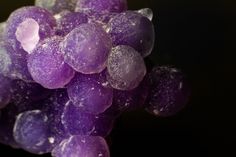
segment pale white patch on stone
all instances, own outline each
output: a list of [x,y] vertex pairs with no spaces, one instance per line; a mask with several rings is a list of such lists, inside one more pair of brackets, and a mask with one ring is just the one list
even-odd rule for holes
[[23,49],[30,54],[34,48],[35,48],[38,43],[40,39],[39,34],[39,24],[35,20],[31,18],[28,18],[23,21],[23,22],[19,24],[15,33],[16,37],[16,39],[20,42]]

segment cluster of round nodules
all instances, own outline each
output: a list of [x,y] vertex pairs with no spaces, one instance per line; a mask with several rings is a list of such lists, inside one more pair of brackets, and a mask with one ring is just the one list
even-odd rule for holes
[[110,157],[108,146],[104,138],[110,134],[115,120],[122,112],[142,108],[146,108],[149,112],[159,116],[169,116],[175,114],[186,104],[189,91],[186,84],[184,75],[176,68],[165,66],[157,67],[148,73],[145,65],[144,58],[149,56],[154,47],[154,27],[151,21],[153,16],[151,9],[147,8],[134,11],[127,10],[127,0],[35,0],[35,6],[22,7],[13,12],[6,22],[0,24],[0,110],[0,142],[16,148],[21,148],[31,153],[38,154],[52,153],[53,157],[71,157],[75,156],[86,157]]

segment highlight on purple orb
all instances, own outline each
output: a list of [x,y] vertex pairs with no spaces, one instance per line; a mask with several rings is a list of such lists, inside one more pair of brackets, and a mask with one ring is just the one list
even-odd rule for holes
[[154,66],[149,70],[145,60],[152,57],[155,42],[155,27],[152,21],[154,15],[152,9],[144,8],[137,10],[128,10],[128,4],[126,0],[35,0],[35,6],[26,6],[13,11],[5,22],[0,23],[0,143],[16,148],[22,149],[36,155],[51,153],[51,157],[110,157],[110,149],[106,139],[110,134],[116,123],[116,119],[126,112],[132,112],[136,110],[144,110],[158,117],[167,117],[175,115],[188,104],[190,93],[190,86],[186,76],[180,69],[167,65]]

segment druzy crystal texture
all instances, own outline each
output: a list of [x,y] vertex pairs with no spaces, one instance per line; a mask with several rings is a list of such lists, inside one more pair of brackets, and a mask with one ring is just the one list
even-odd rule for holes
[[148,60],[154,46],[155,33],[152,21],[153,13],[149,7],[137,10],[127,10],[127,0],[35,0],[35,6],[26,6],[13,11],[5,22],[0,23],[0,143],[38,155],[49,153],[54,157],[110,157],[109,147],[104,138],[108,139],[117,118],[127,111],[132,112],[136,110],[144,109],[155,115],[164,117],[174,115],[186,105],[189,98],[189,87],[184,74],[179,70],[170,66],[159,66],[150,71]]

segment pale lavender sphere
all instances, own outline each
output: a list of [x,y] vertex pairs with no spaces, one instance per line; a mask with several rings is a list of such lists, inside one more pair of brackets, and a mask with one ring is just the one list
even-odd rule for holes
[[59,144],[58,146],[53,149],[52,154],[53,157],[110,157],[109,147],[108,146],[104,138],[97,136],[71,136],[70,138],[66,139]]
[[74,69],[78,72],[82,73],[87,74],[99,73],[105,69],[107,60],[111,47],[111,40],[109,36],[103,29],[101,26],[92,23],[88,23],[86,24],[82,24],[73,30],[67,35],[62,43],[62,49],[64,53],[64,58],[66,63],[67,63]]
[[157,116],[168,117],[166,116],[171,116],[175,114],[185,107],[189,99],[190,93],[190,88],[187,80],[185,76],[180,70],[175,68],[171,66],[160,66],[158,67],[154,67],[152,71],[149,74],[149,80],[151,84],[150,88],[150,92],[147,101],[147,110],[151,113]]
[[4,108],[9,103],[11,98],[11,94],[10,90],[11,86],[11,81],[10,79],[5,77],[0,74],[0,83],[1,81],[0,86],[0,109]]
[[107,77],[108,81],[113,88],[120,90],[131,90],[137,87],[143,79],[146,73],[146,67],[143,59],[141,55],[131,47],[122,45],[120,45],[113,48],[108,58],[108,62],[107,69],[108,73]]
[[76,4],[77,0],[35,0],[35,5],[46,9],[53,13],[54,14],[58,13],[64,10],[67,10],[74,11]]
[[28,68],[31,75],[35,82],[39,83],[40,84],[44,87],[50,89],[62,88],[67,84],[71,81],[70,80],[74,77],[74,70],[67,65],[64,61],[62,53],[60,47],[59,49],[59,45],[62,40],[60,37],[52,37],[54,38],[49,38],[45,40],[41,43],[34,49],[33,53],[29,55],[28,62]]
[[87,15],[83,13],[77,12],[70,12],[72,13],[68,13],[63,16],[59,19],[57,23],[58,23],[57,30],[57,34],[61,36],[65,36],[66,35],[70,32],[75,28],[79,26],[80,24],[87,23],[88,21]]
[[20,79],[28,82],[32,82],[33,80],[29,72],[27,67],[26,54],[24,50],[19,50],[20,53],[18,55],[16,52],[13,48],[10,43],[4,42],[0,42],[0,73],[6,77],[13,79]]
[[46,114],[39,110],[34,110],[30,111],[27,111],[22,113],[18,115],[14,126],[13,132],[14,138],[21,148],[32,153],[37,154],[44,154],[50,152],[52,149],[51,144],[50,144],[48,139],[50,136],[50,134],[48,122],[48,118]]
[[113,90],[110,88],[106,87],[106,84],[100,84],[100,82],[99,77],[97,80],[95,76],[92,75],[97,75],[99,74],[87,75],[81,74],[77,74],[73,80],[68,84],[67,89],[70,100],[72,101],[74,105],[78,107],[82,111],[90,113],[95,114],[95,115],[103,112],[108,108],[111,106],[112,102],[113,94]]
[[30,7],[23,7],[12,12],[6,23],[6,28],[4,34],[4,40],[9,41],[15,51],[16,55],[22,55],[22,57],[25,57],[24,51],[22,52],[21,50],[26,50],[29,54],[37,44],[40,41],[44,39],[53,35],[54,35],[54,29],[56,25],[56,21],[51,13],[50,13],[46,10],[42,8],[33,6],[28,6]]
[[116,45],[127,45],[132,47],[137,51],[144,57],[150,55],[152,50],[154,46],[154,40],[155,36],[154,27],[151,21],[145,16],[134,11],[127,11],[121,13],[117,15],[109,21],[107,28],[107,32],[111,35],[113,44]]
[[127,1],[125,0],[78,0],[75,11],[92,10],[98,12],[103,12],[107,13],[112,12],[119,12],[117,13],[127,10]]

